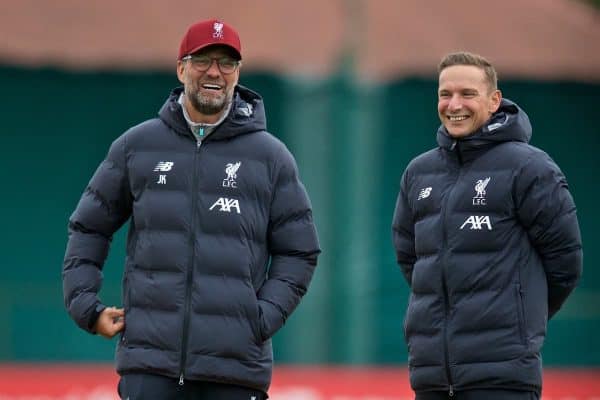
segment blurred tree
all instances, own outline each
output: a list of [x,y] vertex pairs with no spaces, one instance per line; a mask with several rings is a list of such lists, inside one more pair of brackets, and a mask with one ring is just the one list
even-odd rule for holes
[[589,3],[595,7],[599,9],[600,9],[600,0],[585,0]]

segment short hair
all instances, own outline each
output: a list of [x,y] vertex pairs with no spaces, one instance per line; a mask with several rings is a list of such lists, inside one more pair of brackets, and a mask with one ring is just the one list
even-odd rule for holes
[[460,65],[475,66],[483,70],[485,74],[486,80],[492,90],[497,90],[497,74],[495,69],[489,61],[480,55],[463,51],[448,54],[444,56],[438,66],[438,73],[440,73],[446,68],[451,66]]

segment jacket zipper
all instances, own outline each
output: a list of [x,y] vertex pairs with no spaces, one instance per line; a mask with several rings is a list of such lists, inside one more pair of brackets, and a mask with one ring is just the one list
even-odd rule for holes
[[[447,322],[450,311],[449,306],[449,300],[447,287],[446,280],[445,268],[443,265],[442,270],[442,283],[444,295],[444,308],[445,312],[444,325],[444,342],[445,364],[445,369],[447,377],[449,384],[449,397],[453,397],[454,393],[453,386],[453,382],[450,369],[449,360],[448,340],[447,335]],[[446,239],[444,236],[444,241]]]
[[448,342],[447,328],[450,311],[450,303],[447,284],[446,272],[447,264],[445,261],[447,253],[447,246],[448,236],[447,231],[448,227],[446,222],[447,210],[447,205],[450,200],[452,194],[461,173],[459,169],[459,173],[442,205],[442,227],[443,231],[442,244],[443,257],[441,257],[442,265],[442,285],[444,301],[444,319],[443,330],[444,340],[443,338],[445,361],[445,370],[449,385],[448,392],[449,397],[454,397],[454,387],[450,368]]
[[[184,308],[184,316],[182,337],[181,358],[179,381],[179,385],[183,386],[184,384],[185,367],[187,355],[187,348],[188,342],[190,317],[191,297],[195,256],[195,241],[196,237],[195,233],[197,192],[197,170],[196,166],[198,155],[202,142],[200,138],[196,138],[197,145],[194,152],[193,163],[192,197],[191,208],[192,208],[191,223],[190,225],[192,230],[190,237],[191,245],[191,259],[187,269],[186,280],[186,288]],[[204,128],[200,128],[200,136],[203,136]]]

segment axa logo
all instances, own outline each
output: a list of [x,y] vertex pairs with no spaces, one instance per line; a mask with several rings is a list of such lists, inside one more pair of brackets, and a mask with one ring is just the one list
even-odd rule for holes
[[477,180],[474,188],[476,192],[475,198],[474,196],[473,199],[473,205],[486,205],[486,200],[485,196],[486,194],[486,190],[485,190],[491,178],[487,177],[488,178]]
[[241,162],[239,161],[235,163],[227,163],[226,165],[225,172],[228,176],[223,180],[222,185],[224,187],[237,188],[237,181],[236,183],[237,176],[237,172],[241,166]]
[[463,230],[468,225],[470,230],[482,230],[484,226],[489,230],[493,230],[492,229],[491,221],[489,216],[480,216],[474,215],[468,217],[461,226],[459,230]]
[[237,214],[241,214],[241,212],[239,202],[237,199],[232,199],[221,197],[208,209],[212,211],[215,207],[219,206],[220,207],[218,211],[230,213],[234,208],[237,213]]
[[432,187],[427,187],[420,190],[419,193],[417,200],[420,200],[429,197],[431,193],[432,189]]

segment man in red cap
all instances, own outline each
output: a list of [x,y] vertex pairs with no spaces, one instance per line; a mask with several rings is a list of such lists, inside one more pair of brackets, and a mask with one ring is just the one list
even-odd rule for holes
[[[281,328],[308,288],[320,251],[309,199],[299,177],[295,160],[283,143],[267,132],[262,97],[238,83],[242,52],[239,36],[232,27],[218,20],[207,20],[191,25],[180,44],[176,75],[184,86],[174,89],[156,118],[135,126],[116,139],[91,180],[69,222],[69,238],[63,268],[64,299],[69,314],[82,329],[110,338],[120,333],[116,356],[117,371],[121,376],[118,392],[123,399],[168,399],[255,400],[266,399],[272,373],[272,336]],[[113,233],[129,220],[129,228],[123,285],[123,308],[107,307],[99,298],[103,267]]]
[[[194,123],[206,123],[214,125],[226,113],[222,112],[226,106],[231,104],[235,87],[238,83],[241,60],[241,44],[237,32],[230,26],[218,20],[208,20],[194,24],[189,28],[180,45],[177,69],[178,78],[184,84],[185,92],[183,99],[184,108],[188,113],[187,117]],[[214,60],[218,68],[211,68]]]

